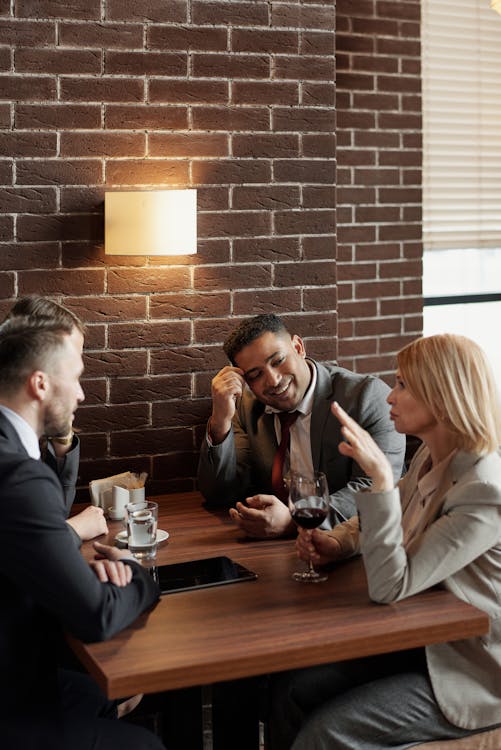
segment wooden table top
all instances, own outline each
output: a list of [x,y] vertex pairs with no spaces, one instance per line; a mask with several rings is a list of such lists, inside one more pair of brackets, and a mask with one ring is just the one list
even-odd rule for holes
[[[489,624],[487,615],[443,590],[433,589],[395,604],[379,605],[369,600],[362,560],[358,558],[337,565],[329,574],[329,581],[319,584],[306,584],[293,581],[290,574],[304,564],[296,558],[293,540],[250,541],[243,538],[225,512],[208,512],[202,506],[202,497],[197,493],[182,493],[156,498],[159,503],[159,527],[170,532],[170,539],[158,547],[156,565],[225,554],[256,572],[258,580],[165,595],[154,608],[137,619],[134,624],[107,642],[87,645],[69,638],[71,646],[110,699],[140,692],[150,693],[404,649],[487,633]],[[110,542],[122,525],[110,522]],[[83,548],[83,555],[92,554],[88,543]]]

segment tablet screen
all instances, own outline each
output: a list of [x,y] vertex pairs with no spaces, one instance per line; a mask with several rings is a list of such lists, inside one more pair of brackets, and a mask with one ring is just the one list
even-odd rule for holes
[[209,558],[158,566],[153,566],[150,570],[153,578],[160,586],[161,594],[190,590],[247,580],[253,580],[257,578],[256,574],[225,556]]

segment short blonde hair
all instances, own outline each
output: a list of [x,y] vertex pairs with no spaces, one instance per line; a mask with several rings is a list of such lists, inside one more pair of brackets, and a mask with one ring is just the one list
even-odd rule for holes
[[397,355],[398,367],[403,381],[412,395],[428,407],[436,419],[458,436],[458,448],[481,455],[496,451],[501,443],[501,414],[497,390],[492,370],[486,356],[481,347],[467,337],[451,334],[440,334],[418,339],[403,348]]

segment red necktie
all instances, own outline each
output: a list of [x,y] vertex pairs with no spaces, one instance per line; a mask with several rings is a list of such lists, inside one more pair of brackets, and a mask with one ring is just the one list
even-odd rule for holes
[[283,502],[287,504],[288,494],[288,489],[284,486],[283,477],[283,473],[286,453],[289,447],[290,435],[290,429],[300,414],[297,410],[293,412],[280,412],[278,415],[281,425],[281,440],[274,458],[272,469],[272,486],[274,494]]

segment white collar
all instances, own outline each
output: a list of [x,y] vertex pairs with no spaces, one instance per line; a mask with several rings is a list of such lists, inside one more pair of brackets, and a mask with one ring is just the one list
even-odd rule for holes
[[0,411],[7,419],[16,431],[25,449],[31,458],[38,460],[41,455],[40,451],[39,440],[35,432],[29,423],[17,413],[4,405],[0,404]]

